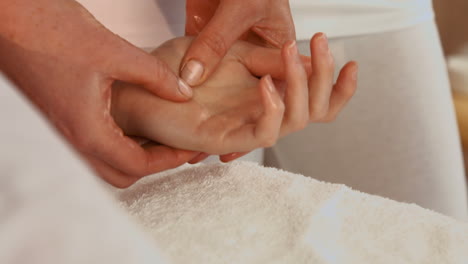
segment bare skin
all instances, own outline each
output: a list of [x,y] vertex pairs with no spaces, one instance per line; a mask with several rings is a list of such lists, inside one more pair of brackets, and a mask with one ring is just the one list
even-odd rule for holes
[[[143,148],[127,137],[115,123],[110,113],[112,83],[119,81],[137,84],[153,94],[171,101],[182,102],[189,100],[192,94],[173,72],[163,61],[138,49],[103,27],[77,2],[70,0],[2,0],[0,4],[1,19],[0,28],[0,69],[27,95],[92,166],[103,179],[118,187],[127,187],[146,175],[178,166],[186,162],[199,160],[208,154],[177,149],[162,145],[147,145]],[[256,33],[240,36],[255,43],[265,42],[267,46],[275,46],[274,36],[287,36],[276,38],[282,44],[287,39],[293,39],[294,28],[290,18],[289,9],[281,9],[287,1],[283,0],[257,0],[243,3],[251,3],[242,10],[240,3],[232,0],[213,1],[217,15],[208,14],[211,27],[203,25],[204,37],[196,38],[200,46],[211,43],[194,52],[210,61],[206,67],[210,67],[202,77],[206,79],[233,44],[243,29]],[[287,91],[283,102],[286,106],[279,132],[299,128],[296,115],[289,115]],[[314,81],[329,80],[329,72],[312,71]],[[342,83],[348,83],[355,66],[347,66]],[[279,8],[267,11],[265,3],[279,3]],[[221,52],[210,53],[215,43],[222,44]],[[229,160],[243,153],[223,155],[222,159]],[[243,24],[236,30],[236,20],[244,15]],[[326,111],[313,111],[317,117],[328,112],[328,101]],[[223,34],[214,35],[222,25]],[[221,40],[217,42],[207,42],[202,39]],[[222,19],[226,14],[235,20]],[[327,82],[328,92],[334,87]],[[268,78],[264,78],[263,87],[268,83]],[[232,14],[225,13],[236,6]],[[339,81],[336,87],[345,87]],[[330,60],[322,60],[331,65]],[[160,121],[153,119],[152,124]],[[277,34],[282,31],[287,34]],[[165,126],[161,120],[160,126]]]
[[[134,85],[119,83],[114,86],[113,95],[112,114],[119,125],[129,135],[147,138],[169,146],[220,155],[236,152],[247,152],[259,147],[267,147],[273,145],[278,138],[302,129],[310,122],[327,122],[333,120],[352,96],[356,87],[356,80],[354,76],[356,69],[355,63],[350,63],[343,68],[336,86],[332,86],[334,67],[329,53],[321,50],[323,48],[321,35],[317,35],[311,42],[312,53],[318,55],[313,58],[300,57],[294,42],[287,43],[282,50],[265,48],[241,41],[235,43],[220,63],[217,70],[202,84],[194,88],[193,100],[183,103],[174,103],[154,96]],[[179,67],[185,52],[193,40],[189,38],[180,38],[169,41],[155,50],[152,54],[164,61],[174,70]],[[164,120],[165,126],[159,126],[156,120]],[[271,80],[270,75],[275,79],[276,86]],[[257,76],[263,76],[260,80]]]
[[[289,41],[295,40],[295,29],[290,10],[289,0],[186,0],[186,35],[197,37],[185,54],[180,69],[181,77],[190,84],[196,85],[204,82],[215,71],[218,64],[236,40],[240,39],[262,46],[280,48]],[[247,153],[233,153],[220,156],[221,161],[231,161],[244,155]],[[191,163],[199,162],[210,155],[201,152]],[[327,75],[323,80],[329,79]]]
[[190,96],[181,92],[177,76],[160,60],[131,45],[102,26],[77,2],[69,0],[1,0],[0,5],[0,14],[2,18],[0,25],[0,70],[14,82],[45,115],[94,168],[103,179],[116,186],[127,187],[143,176],[178,166],[192,159],[198,153],[161,146],[152,146],[144,149],[123,134],[121,130],[114,122],[109,112],[111,84],[117,80],[139,84],[152,93],[166,99],[180,102],[189,100]]
[[[289,6],[289,0],[186,0],[186,36],[197,36],[184,56],[180,69],[182,78],[191,85],[197,85],[204,82],[215,70],[218,64],[234,43],[240,39],[262,46],[280,48],[288,41],[295,40],[295,30]],[[203,67],[191,67],[198,64]]]

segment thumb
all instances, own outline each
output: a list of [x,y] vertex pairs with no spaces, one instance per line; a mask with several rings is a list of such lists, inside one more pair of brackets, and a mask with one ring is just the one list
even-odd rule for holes
[[158,96],[164,99],[178,102],[188,100],[193,96],[192,89],[173,72],[165,62],[126,42],[123,48],[118,49],[118,51],[111,55],[113,59],[109,66],[111,78],[130,83],[142,85],[146,89]]
[[193,40],[184,57],[181,64],[180,75],[183,80],[191,86],[195,86],[204,82],[212,73],[216,68],[219,63],[233,44],[239,37],[253,26],[256,20],[255,13],[244,8],[236,2],[227,1],[221,2],[214,15],[197,37]]

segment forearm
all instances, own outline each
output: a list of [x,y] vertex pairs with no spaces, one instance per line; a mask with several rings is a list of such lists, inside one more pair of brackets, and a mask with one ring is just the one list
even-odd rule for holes
[[22,46],[26,46],[25,43],[29,43],[31,47],[35,43],[31,41],[39,36],[52,42],[57,32],[60,32],[63,27],[66,26],[65,19],[69,15],[65,7],[73,1],[53,0],[39,0],[35,1],[27,0],[3,0],[0,4],[0,14],[2,18],[2,22],[0,25],[0,34],[3,38],[16,43]]
[[17,15],[18,15],[18,8],[19,4],[23,1],[19,0],[20,1],[11,0],[1,0],[0,3],[0,15],[1,19],[0,28],[0,36],[4,37],[11,36],[13,27],[14,27]]
[[[76,1],[68,0],[2,0],[0,8],[0,14],[2,17],[2,23],[0,23],[0,36],[4,41],[8,41],[22,49],[40,54],[49,55],[59,59],[66,58],[81,64],[96,62],[98,60],[108,55],[104,49],[98,50],[105,45],[109,51],[119,39],[113,34],[105,28],[85,9]],[[84,56],[81,54],[95,54],[92,56]]]

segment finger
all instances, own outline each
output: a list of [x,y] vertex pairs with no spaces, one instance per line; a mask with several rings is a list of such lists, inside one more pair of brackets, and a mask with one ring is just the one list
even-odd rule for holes
[[[277,49],[263,47],[245,42],[239,42],[234,45],[232,49],[243,65],[255,76],[264,76],[269,74],[275,79],[286,80],[286,68],[281,50]],[[311,57],[300,55],[300,59],[309,77],[312,73]]]
[[214,15],[219,4],[219,1],[194,0],[186,0],[186,17],[185,32],[186,36],[195,36],[199,34]]
[[187,151],[173,149],[163,146],[152,146],[147,149],[148,152],[152,152],[152,155],[157,154],[161,158],[156,163],[154,168],[146,173],[134,174],[125,173],[92,155],[85,155],[85,157],[90,163],[100,177],[113,186],[120,188],[127,188],[143,177],[152,174],[177,167],[187,162],[199,153],[190,153]]
[[106,124],[95,129],[89,129],[88,134],[94,135],[88,142],[80,144],[82,151],[86,154],[94,157],[105,162],[109,165],[125,174],[140,177],[144,176],[164,170],[176,167],[194,158],[199,152],[174,149],[163,145],[146,144],[144,149],[134,141],[129,138],[124,136],[121,130],[112,121],[110,126]]
[[[296,40],[295,28],[290,8],[289,1],[276,1],[271,7],[267,7],[263,6],[263,10],[262,11],[266,12],[265,18],[258,22],[252,29],[257,35],[264,39],[267,44],[273,47],[279,48],[283,46],[287,41]],[[260,2],[258,1],[250,1],[253,2]]]
[[209,22],[191,44],[184,57],[181,64],[180,75],[183,80],[192,87],[200,84],[209,77],[235,41],[255,23],[255,10],[248,9],[246,10],[243,6],[231,1],[222,1],[219,5],[215,13]]
[[[107,182],[112,185],[119,188],[127,188],[143,177],[152,174],[177,167],[187,162],[195,156],[194,153],[189,153],[186,151],[172,149],[162,146],[157,146],[155,147],[151,147],[148,151],[159,154],[160,158],[159,162],[153,170],[142,174],[131,174],[125,173],[119,170],[96,157],[92,155],[85,155],[85,157],[90,163],[100,177]],[[178,158],[172,158],[171,155],[173,155],[176,154]],[[199,155],[196,152],[195,155]]]
[[118,47],[113,49],[114,53],[109,54],[109,58],[112,58],[109,63],[111,81],[115,79],[135,84],[139,84],[154,94],[162,98],[173,101],[185,101],[192,97],[193,93],[191,88],[184,82],[178,78],[174,72],[170,69],[166,63],[136,47],[122,40],[118,43]]
[[312,59],[312,65],[313,71],[309,81],[309,115],[310,121],[316,121],[322,119],[328,113],[329,105],[329,99],[332,91],[334,80],[334,61],[328,46],[328,41],[324,33],[317,33],[311,40],[310,44]]
[[110,166],[104,162],[94,157],[89,155],[85,155],[85,158],[94,170],[103,180],[117,188],[126,188],[132,185],[138,181],[141,177],[138,177],[126,174]]
[[297,46],[295,41],[288,42],[283,48],[282,51],[283,60],[286,67],[287,83],[284,100],[285,104],[285,112],[281,131],[281,135],[289,134],[289,133],[301,130],[307,126],[309,119],[309,98],[307,73],[304,68],[298,52]]
[[196,164],[204,160],[210,156],[209,154],[205,153],[201,153],[193,159],[188,162],[190,164]]
[[237,152],[228,154],[223,155],[219,155],[221,156],[219,157],[220,161],[225,162],[225,163],[230,162],[246,155],[251,152]]
[[260,80],[259,87],[261,91],[264,110],[264,112],[255,124],[247,124],[229,133],[225,137],[224,147],[230,149],[234,149],[238,152],[250,151],[260,147],[269,147],[275,144],[278,138],[284,112],[284,105],[276,89],[270,76],[267,75]]
[[277,139],[279,135],[279,131],[283,118],[285,107],[283,102],[275,87],[270,75],[267,75],[260,80],[260,85],[262,97],[262,102],[265,110],[263,115],[260,119],[255,129],[255,136],[265,142],[267,144],[260,145],[260,147],[269,147],[275,144]]
[[333,89],[330,100],[330,106],[328,114],[321,120],[318,121],[322,122],[330,122],[336,119],[338,115],[344,107],[349,101],[355,93],[357,86],[357,80],[358,66],[356,62],[349,62],[344,66],[339,75],[336,83]]

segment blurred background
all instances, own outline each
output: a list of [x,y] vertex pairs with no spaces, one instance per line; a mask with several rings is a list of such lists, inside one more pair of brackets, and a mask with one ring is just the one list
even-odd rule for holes
[[468,0],[433,0],[434,6],[436,14],[436,18],[439,29],[444,50],[446,56],[450,79],[453,91],[454,100],[456,109],[465,157],[465,166],[468,170],[468,14]]

